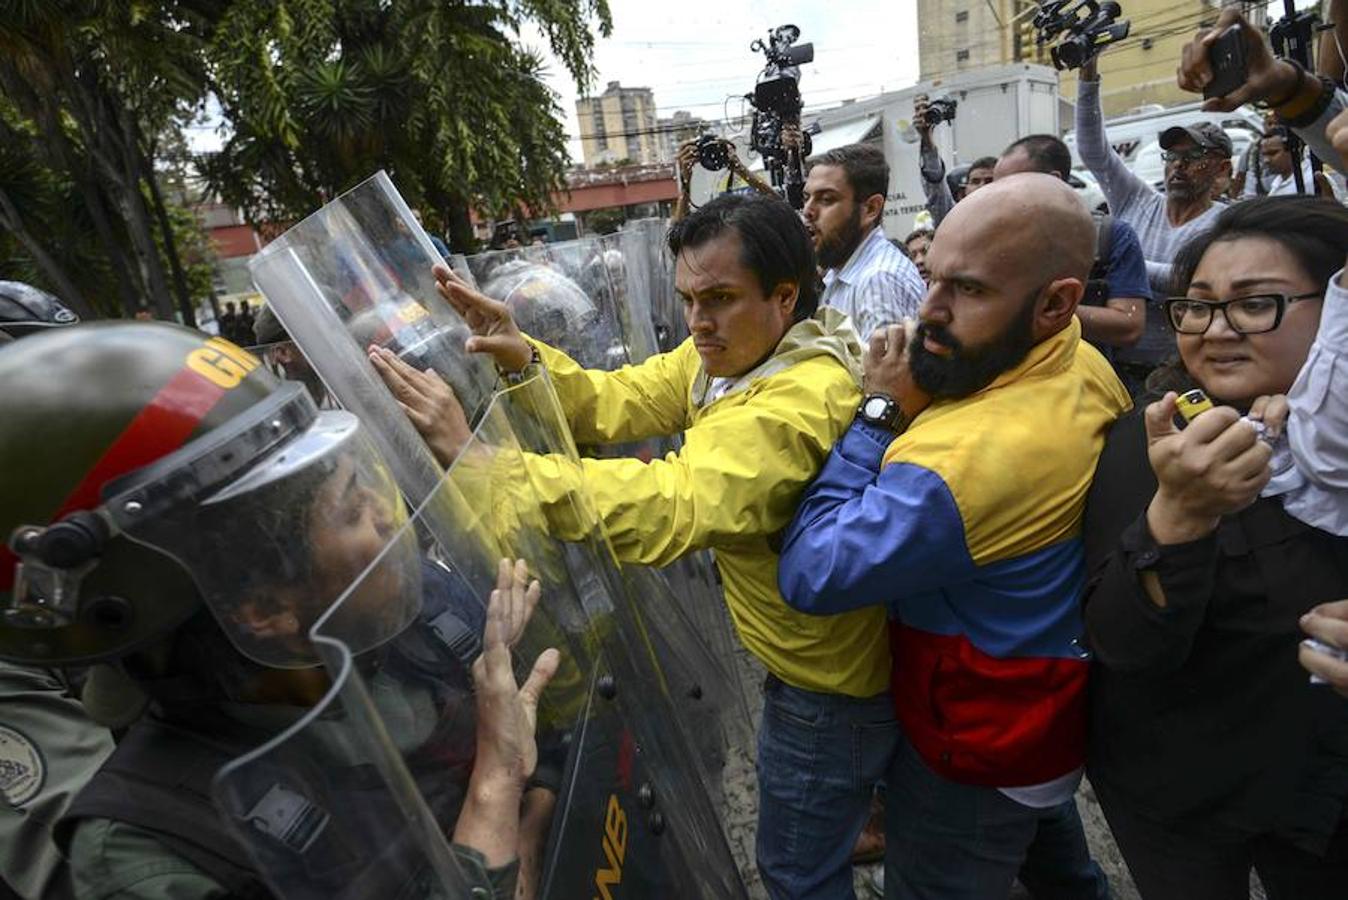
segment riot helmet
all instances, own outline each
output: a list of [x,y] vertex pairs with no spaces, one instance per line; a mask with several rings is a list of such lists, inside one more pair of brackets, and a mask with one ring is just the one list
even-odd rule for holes
[[[400,495],[377,452],[349,412],[319,411],[302,385],[277,380],[255,357],[223,339],[165,323],[100,322],[39,334],[0,353],[0,463],[8,473],[0,494],[0,658],[24,664],[59,665],[117,659],[170,635],[205,606],[233,648],[255,664],[275,669],[317,666],[307,630],[342,598],[341,617],[325,626],[361,653],[404,629],[420,607],[419,558]],[[367,597],[347,597],[347,587],[356,581],[369,586]],[[405,535],[401,547],[387,547],[395,535]]]
[[51,328],[76,324],[80,321],[77,315],[52,294],[21,282],[0,280],[0,333],[15,338]]
[[598,316],[596,305],[575,281],[553,268],[523,259],[513,259],[493,268],[488,278],[482,284],[483,293],[505,304],[521,330],[560,349],[584,366],[600,366],[604,349],[594,347],[595,336],[591,329]]

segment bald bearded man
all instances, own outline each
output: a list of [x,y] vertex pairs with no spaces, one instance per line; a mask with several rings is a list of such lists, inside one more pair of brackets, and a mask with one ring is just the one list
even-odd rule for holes
[[874,335],[866,357],[863,407],[806,494],[786,535],[778,576],[783,597],[797,610],[826,616],[882,603],[888,607],[892,660],[891,692],[904,735],[888,773],[886,896],[901,898],[1005,898],[1017,874],[1036,897],[1108,897],[1107,881],[1090,858],[1073,799],[1084,764],[1089,653],[1082,646],[1083,551],[1080,534],[1084,501],[1108,426],[1129,407],[1128,396],[1103,357],[1082,339],[1076,312],[1093,261],[1095,228],[1073,191],[1058,178],[1036,173],[1001,178],[956,206],[937,232],[927,258],[931,283],[916,327],[893,326]]

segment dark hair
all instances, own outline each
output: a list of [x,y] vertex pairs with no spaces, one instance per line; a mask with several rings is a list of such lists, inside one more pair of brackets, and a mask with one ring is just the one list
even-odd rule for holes
[[994,169],[998,161],[997,157],[987,156],[974,160],[970,165],[965,177],[965,182],[967,183],[969,173],[976,169]]
[[1035,171],[1047,174],[1057,175],[1065,180],[1069,177],[1072,167],[1071,153],[1066,144],[1057,137],[1047,134],[1033,134],[1012,142],[1003,153],[1003,159],[1018,149],[1023,149]]
[[905,246],[914,239],[920,237],[926,237],[930,239],[934,237],[934,230],[927,228],[917,228],[907,235],[902,241]]
[[888,192],[890,171],[882,149],[872,144],[857,143],[836,148],[814,158],[811,162],[811,168],[818,165],[835,166],[841,168],[853,193],[854,200],[859,203],[874,195],[886,196]]
[[1185,294],[1203,257],[1211,246],[1217,243],[1252,237],[1265,238],[1279,243],[1318,285],[1327,285],[1334,272],[1343,267],[1348,251],[1348,208],[1331,199],[1299,196],[1253,198],[1231,206],[1218,216],[1212,228],[1185,244],[1175,258],[1172,273],[1172,290],[1175,295]]
[[668,233],[667,242],[672,255],[676,258],[684,249],[702,246],[731,229],[740,239],[742,263],[755,273],[765,293],[769,293],[782,283],[795,284],[799,288],[793,318],[797,323],[812,316],[818,305],[818,278],[813,245],[802,221],[794,209],[781,199],[760,194],[722,194],[674,224]]

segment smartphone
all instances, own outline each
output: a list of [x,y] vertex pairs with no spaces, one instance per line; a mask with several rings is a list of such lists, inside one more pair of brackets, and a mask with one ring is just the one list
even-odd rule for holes
[[1178,396],[1176,402],[1177,412],[1183,419],[1186,424],[1191,422],[1200,414],[1214,408],[1214,404],[1201,389],[1196,388],[1185,392]]
[[1208,53],[1209,61],[1214,77],[1204,89],[1203,96],[1207,99],[1224,96],[1231,93],[1243,85],[1247,79],[1247,64],[1240,25],[1231,25],[1210,47]]

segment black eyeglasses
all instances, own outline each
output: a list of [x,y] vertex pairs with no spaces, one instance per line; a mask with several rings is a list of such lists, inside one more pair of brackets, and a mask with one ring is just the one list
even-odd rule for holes
[[1220,309],[1230,329],[1240,334],[1256,334],[1269,332],[1278,329],[1288,303],[1322,297],[1323,290],[1299,295],[1267,294],[1247,296],[1224,301],[1211,301],[1185,297],[1169,298],[1163,301],[1167,319],[1174,331],[1181,334],[1201,335],[1207,332],[1213,320],[1215,311]]
[[1167,163],[1174,162],[1193,164],[1205,159],[1211,154],[1216,158],[1212,151],[1204,149],[1192,149],[1183,151],[1177,150],[1167,150],[1162,152],[1161,156],[1163,161]]

